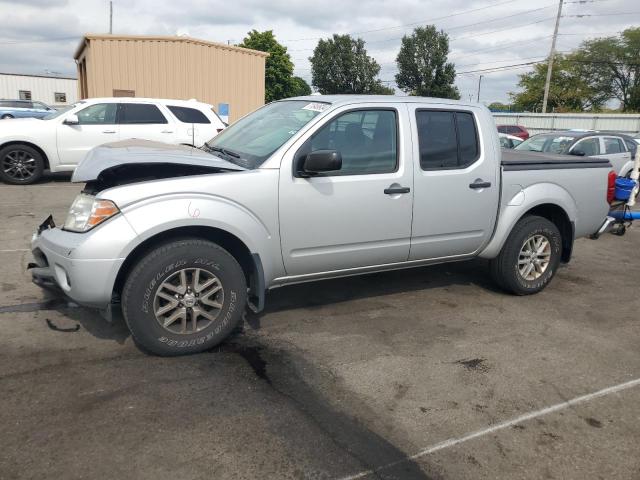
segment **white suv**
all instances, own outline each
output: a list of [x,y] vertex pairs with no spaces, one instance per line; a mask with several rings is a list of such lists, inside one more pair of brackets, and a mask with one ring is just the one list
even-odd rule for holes
[[49,169],[53,172],[72,171],[91,149],[101,144],[134,138],[199,147],[226,127],[210,105],[192,100],[177,100],[134,98],[93,98],[76,103],[68,109],[56,112],[41,119],[27,118],[0,123],[0,179],[13,184],[29,184],[39,179],[44,169]]

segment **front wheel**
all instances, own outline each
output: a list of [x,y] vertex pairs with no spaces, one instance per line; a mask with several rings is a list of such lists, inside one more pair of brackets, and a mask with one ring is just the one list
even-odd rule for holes
[[501,287],[517,295],[525,295],[537,293],[545,288],[555,274],[561,261],[562,243],[560,231],[554,223],[542,217],[530,215],[523,218],[515,225],[498,256],[490,261],[490,269],[493,278]]
[[3,115],[2,115],[1,119],[10,119],[14,118],[13,115],[9,114],[5,114]]
[[44,161],[42,155],[35,149],[27,145],[19,144],[12,144],[0,150],[0,178],[7,183],[18,185],[32,184],[42,177],[44,167]]
[[125,283],[122,294],[122,306],[124,317],[136,343],[149,352],[164,356],[171,356],[201,352],[215,346],[225,339],[242,320],[247,296],[246,281],[242,269],[234,257],[221,247],[211,242],[199,239],[185,239],[170,242],[156,248],[142,258],[132,270]]

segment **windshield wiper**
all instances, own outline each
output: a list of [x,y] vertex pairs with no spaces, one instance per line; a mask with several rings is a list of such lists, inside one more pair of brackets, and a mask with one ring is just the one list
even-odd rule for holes
[[240,155],[237,153],[227,149],[221,147],[213,146],[207,143],[205,143],[206,146],[209,150],[216,151],[235,158],[240,158]]

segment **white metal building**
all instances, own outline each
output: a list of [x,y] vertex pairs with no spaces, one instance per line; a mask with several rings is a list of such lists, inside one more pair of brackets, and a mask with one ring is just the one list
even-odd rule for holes
[[494,112],[493,116],[497,125],[518,125],[523,126],[532,134],[571,129],[602,130],[610,130],[625,133],[640,132],[640,114],[600,113],[516,113]]
[[29,75],[6,73],[0,73],[0,99],[18,99],[40,101],[52,106],[66,105],[76,102],[77,98],[77,81],[75,78],[55,76],[39,75]]

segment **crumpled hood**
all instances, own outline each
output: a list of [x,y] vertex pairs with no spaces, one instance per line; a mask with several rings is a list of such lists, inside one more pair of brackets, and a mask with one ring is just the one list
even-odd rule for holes
[[204,169],[218,170],[222,169],[242,171],[244,168],[193,147],[178,145],[171,145],[159,142],[133,139],[104,144],[91,150],[75,169],[71,182],[87,182],[95,180],[106,170],[125,165],[149,165],[153,168],[150,164],[163,165],[180,165],[200,167]]

